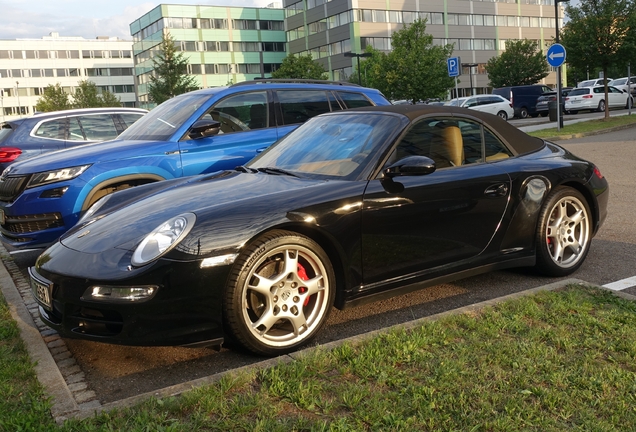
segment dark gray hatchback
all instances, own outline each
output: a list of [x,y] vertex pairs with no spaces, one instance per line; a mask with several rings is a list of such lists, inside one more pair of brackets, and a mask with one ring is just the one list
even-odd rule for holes
[[97,108],[75,109],[36,114],[32,116],[3,122],[0,126],[0,172],[9,165],[18,160],[23,160],[47,152],[95,142],[99,142],[113,139],[148,112],[144,109],[115,107],[112,108]]

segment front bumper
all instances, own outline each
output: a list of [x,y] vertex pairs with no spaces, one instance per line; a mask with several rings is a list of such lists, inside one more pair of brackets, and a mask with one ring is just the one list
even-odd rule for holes
[[[200,269],[200,261],[180,262],[160,260],[142,269],[128,271],[118,266],[102,273],[110,278],[100,279],[100,270],[91,264],[96,262],[94,255],[73,251],[57,243],[39,258],[35,267],[30,269],[32,291],[39,305],[41,319],[49,326],[65,337],[125,345],[148,346],[201,345],[220,345],[223,341],[222,310],[222,297],[230,266]],[[146,285],[158,286],[156,295],[149,300],[124,302],[102,301],[83,298],[88,288],[97,285],[124,287]],[[94,272],[95,278],[89,278],[75,270],[83,268],[89,273]],[[128,255],[123,251],[117,251],[110,259],[116,255],[125,260]],[[118,278],[112,278],[116,272],[120,273]],[[74,265],[67,265],[69,258]],[[103,259],[98,265],[104,266]]]

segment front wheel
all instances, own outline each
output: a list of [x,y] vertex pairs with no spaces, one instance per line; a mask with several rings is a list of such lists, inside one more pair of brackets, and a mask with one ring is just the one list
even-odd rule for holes
[[224,320],[231,334],[240,345],[253,353],[272,356],[288,353],[308,343],[318,332],[326,321],[334,301],[335,279],[333,268],[326,253],[318,244],[309,238],[293,232],[278,230],[263,235],[250,244],[237,259],[230,274],[224,301]]
[[504,120],[507,120],[508,118],[507,113],[504,111],[499,111],[497,114],[498,116]]
[[540,213],[536,237],[536,269],[541,273],[552,276],[566,276],[577,270],[582,264],[589,250],[592,236],[591,228],[592,224],[589,207],[583,195],[575,189],[568,187],[561,187],[554,190],[548,197]]

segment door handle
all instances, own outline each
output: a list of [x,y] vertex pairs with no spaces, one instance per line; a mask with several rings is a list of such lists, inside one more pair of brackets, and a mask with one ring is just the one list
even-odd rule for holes
[[498,184],[490,186],[486,189],[484,193],[486,196],[495,197],[499,197],[506,196],[508,193],[509,188],[507,184],[503,183],[499,184]]

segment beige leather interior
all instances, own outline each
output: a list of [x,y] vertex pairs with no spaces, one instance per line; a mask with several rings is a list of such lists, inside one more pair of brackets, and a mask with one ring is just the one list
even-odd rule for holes
[[453,166],[462,166],[464,159],[464,152],[462,136],[460,128],[457,126],[447,126],[440,132],[444,141],[444,150],[445,150],[447,159],[451,162]]

